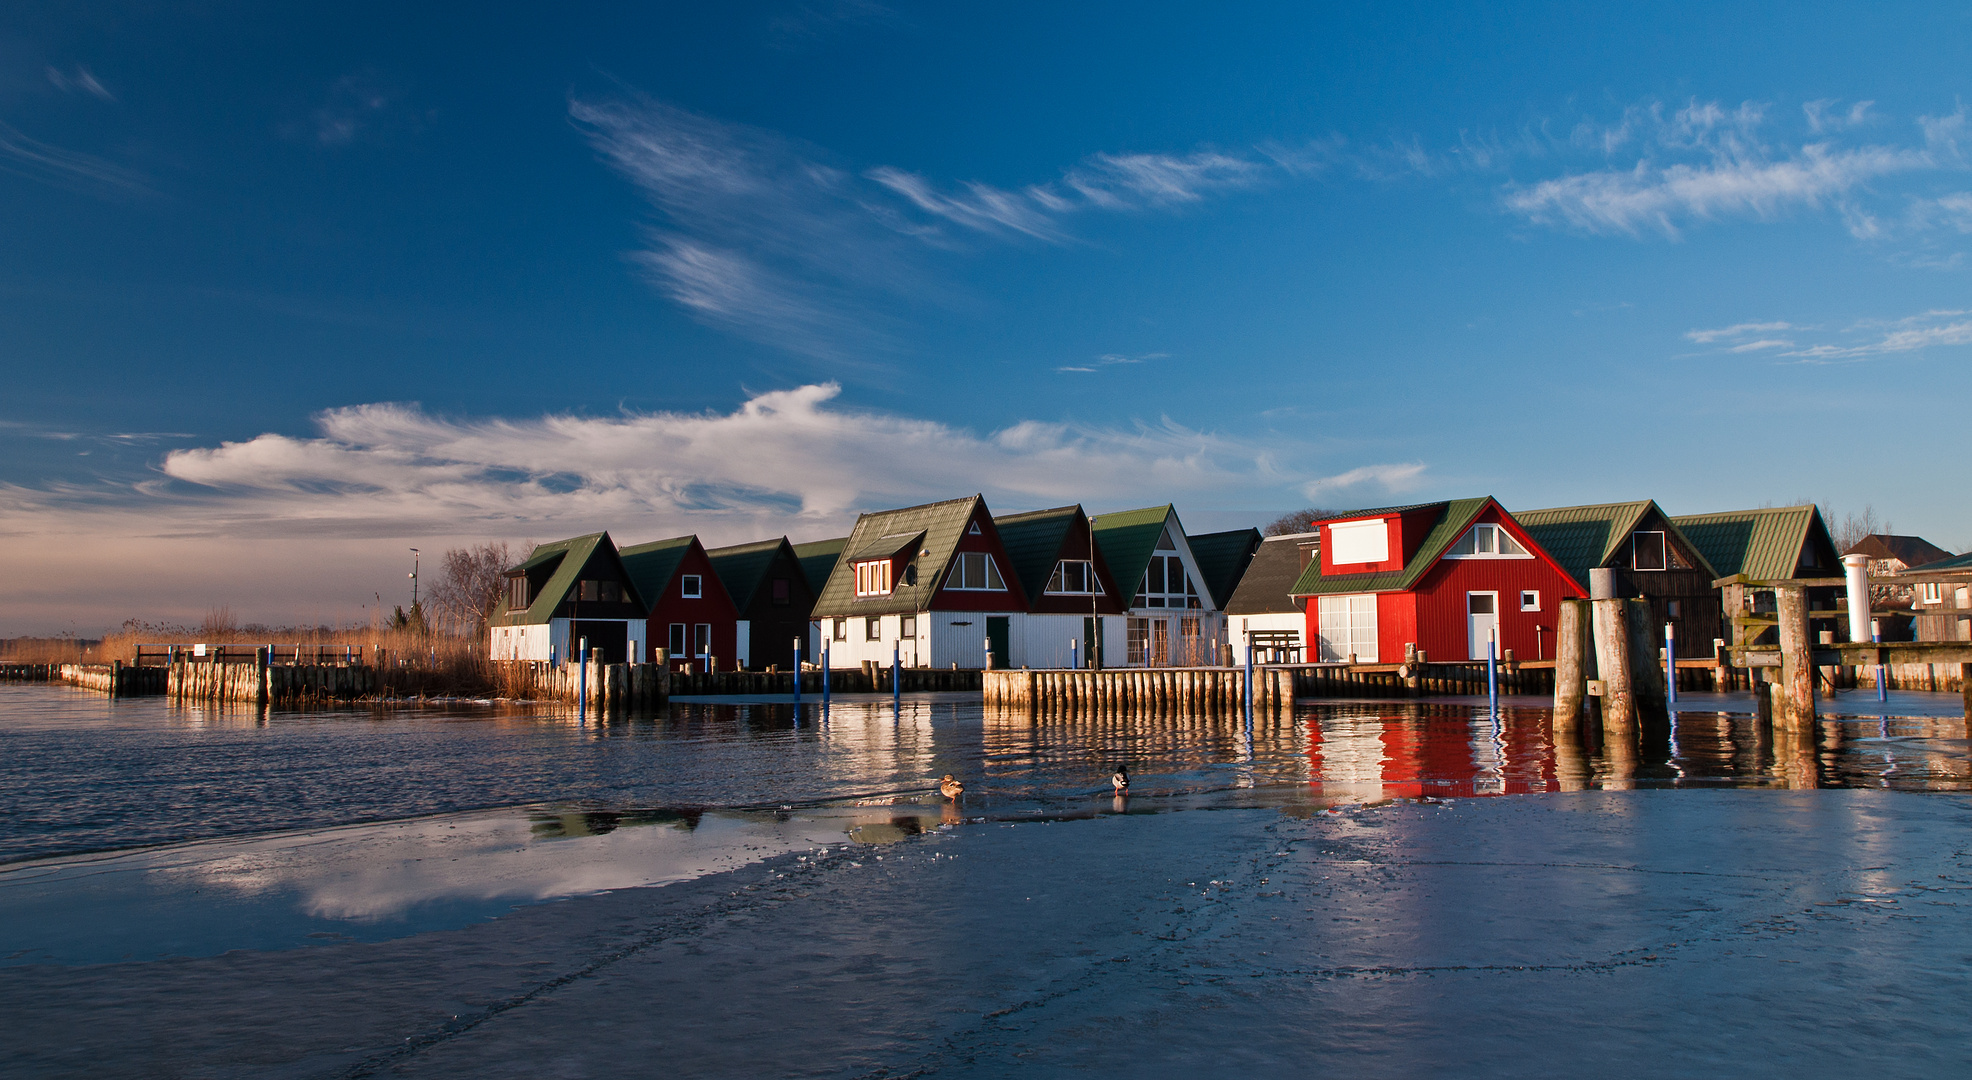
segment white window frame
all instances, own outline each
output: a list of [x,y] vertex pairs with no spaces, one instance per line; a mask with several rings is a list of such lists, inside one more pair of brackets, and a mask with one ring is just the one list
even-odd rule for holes
[[865,626],[866,632],[865,641],[880,642],[882,638],[881,616],[867,616]]
[[683,598],[692,599],[703,598],[702,575],[692,574],[681,575],[681,594]]
[[1942,604],[1942,587],[1940,582],[1925,582],[1921,584],[1922,603],[1927,604]]
[[857,561],[854,565],[855,581],[855,593],[856,597],[887,596],[893,591],[893,565],[890,559]]
[[[1060,559],[1044,591],[1048,595],[1096,596],[1103,593],[1100,581],[1095,573],[1092,560]],[[1085,589],[1071,589],[1066,587],[1067,568],[1072,564],[1080,568],[1084,579]]]
[[1378,636],[1380,632],[1378,612],[1377,594],[1355,594],[1325,595],[1317,598],[1317,646],[1322,662],[1343,662],[1353,653],[1359,663],[1379,663]]
[[[1443,557],[1447,559],[1533,559],[1532,553],[1502,525],[1495,523],[1480,523],[1471,527],[1447,551]],[[1479,536],[1483,531],[1491,536],[1487,543],[1493,550],[1479,551]],[[1502,540],[1520,550],[1516,553],[1500,551]],[[1469,541],[1473,541],[1471,551],[1460,551]]]
[[[1136,606],[1140,608],[1184,609],[1196,610],[1204,608],[1194,580],[1184,559],[1174,550],[1167,554],[1152,554],[1151,563],[1161,562],[1165,588],[1161,591],[1153,591],[1150,587],[1149,563],[1140,582]],[[1176,568],[1183,587],[1175,592],[1169,588],[1172,567]]]
[[1529,611],[1537,612],[1542,610],[1541,605],[1541,595],[1539,590],[1520,590],[1520,610],[1524,612]]
[[701,657],[712,655],[712,624],[706,623],[693,624],[693,634],[694,656]]
[[[1008,589],[991,554],[986,552],[960,552],[953,557],[952,564],[947,576],[945,589],[959,591],[1004,592]],[[965,570],[971,560],[979,560],[983,568],[980,585],[964,584],[973,575]]]
[[1390,523],[1388,519],[1371,519],[1333,524],[1328,526],[1331,547],[1330,564],[1338,566],[1380,563],[1390,560]]
[[[1659,530],[1636,530],[1631,533],[1632,553],[1632,570],[1640,572],[1662,572],[1670,570],[1673,564],[1672,549],[1667,533]],[[1638,536],[1655,536],[1660,547],[1662,565],[1654,567],[1646,567],[1639,565]]]

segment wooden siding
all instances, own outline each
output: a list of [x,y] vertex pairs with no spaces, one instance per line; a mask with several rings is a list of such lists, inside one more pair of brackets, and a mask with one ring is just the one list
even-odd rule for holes
[[[687,650],[692,648],[692,627],[701,624],[711,624],[711,653],[722,669],[732,668],[737,656],[737,613],[702,546],[694,541],[658,598],[649,598],[653,608],[648,620],[649,637],[645,650],[647,660],[654,657],[654,650],[670,648],[670,624],[687,624]],[[701,597],[694,599],[683,596],[683,578],[694,573],[701,578]]]

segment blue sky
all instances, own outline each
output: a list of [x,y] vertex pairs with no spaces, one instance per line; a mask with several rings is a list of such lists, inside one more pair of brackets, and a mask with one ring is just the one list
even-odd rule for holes
[[0,520],[17,578],[0,586],[0,632],[97,629],[129,617],[194,620],[215,603],[252,618],[350,619],[402,582],[404,548],[610,530],[626,542],[697,530],[711,542],[840,534],[857,511],[983,490],[996,510],[1085,502],[1093,511],[1174,500],[1193,529],[1231,526],[1297,505],[1357,506],[1489,492],[1517,508],[1654,497],[1675,513],[1807,500],[1876,514],[1956,551],[1972,545],[1964,488],[1972,191],[1965,11],[1940,7],[1526,5],[1509,12],[1430,5],[996,5],[837,3],[406,9],[401,5],[22,4],[0,22]]

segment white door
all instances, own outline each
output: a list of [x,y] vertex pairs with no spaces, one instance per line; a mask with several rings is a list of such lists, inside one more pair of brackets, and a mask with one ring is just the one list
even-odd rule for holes
[[1469,658],[1475,660],[1487,660],[1489,641],[1498,630],[1498,592],[1468,592],[1467,597],[1469,645]]

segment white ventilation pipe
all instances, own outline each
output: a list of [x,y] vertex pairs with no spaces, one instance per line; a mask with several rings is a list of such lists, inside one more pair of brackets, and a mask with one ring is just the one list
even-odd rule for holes
[[1867,567],[1871,557],[1863,554],[1852,554],[1841,557],[1845,568],[1849,630],[1851,643],[1869,643],[1871,618],[1867,578]]

